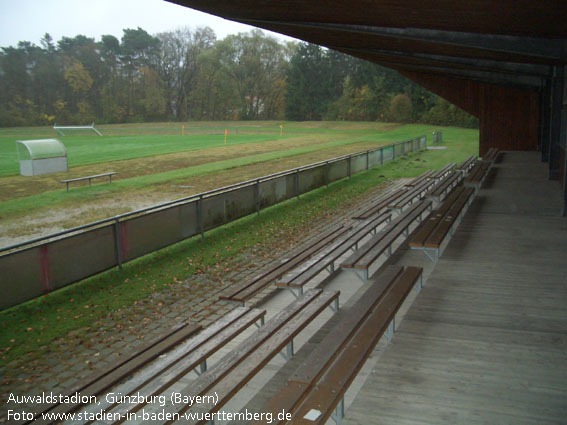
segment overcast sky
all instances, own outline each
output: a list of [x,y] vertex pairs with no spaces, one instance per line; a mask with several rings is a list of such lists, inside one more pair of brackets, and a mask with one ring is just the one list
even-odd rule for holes
[[[72,37],[81,34],[99,41],[102,34],[111,34],[121,40],[123,29],[140,27],[152,34],[173,30],[179,27],[187,26],[191,27],[206,26],[213,28],[218,38],[223,38],[228,34],[249,31],[252,27],[236,23],[161,0],[0,0],[0,47],[16,46],[19,41],[29,41],[37,45],[47,31],[57,43],[63,36]],[[284,36],[276,35],[283,40]]]

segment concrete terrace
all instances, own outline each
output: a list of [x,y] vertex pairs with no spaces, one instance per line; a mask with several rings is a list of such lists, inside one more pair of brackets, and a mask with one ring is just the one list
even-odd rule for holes
[[[560,217],[561,193],[559,185],[547,179],[547,169],[536,152],[506,152],[494,166],[435,267],[421,252],[401,246],[387,263],[424,267],[424,285],[417,297],[414,291],[396,317],[396,334],[389,345],[382,339],[345,395],[345,424],[455,424],[498,423],[523,424],[564,423],[567,414],[567,221]],[[267,402],[338,319],[337,314],[304,343],[293,359],[284,365],[271,364],[248,387],[248,394],[232,405],[246,406],[250,410],[261,411]],[[321,286],[341,290],[342,314],[348,314],[348,306],[362,295],[370,283],[363,285],[353,274],[342,271],[322,282]],[[279,293],[262,306],[268,310],[282,308],[289,300],[283,300],[284,293]]]
[[[560,217],[561,195],[559,184],[547,180],[547,167],[539,161],[539,153],[507,152],[492,171],[437,264],[429,275],[421,292],[401,322],[391,343],[376,362],[346,415],[344,424],[406,424],[505,423],[522,424],[564,423],[567,416],[567,221]],[[416,264],[419,252],[403,251],[392,261],[399,264]]]

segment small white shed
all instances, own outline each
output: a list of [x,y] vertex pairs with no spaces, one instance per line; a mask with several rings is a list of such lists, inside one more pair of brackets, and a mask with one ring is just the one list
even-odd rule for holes
[[68,170],[67,154],[65,146],[58,139],[38,139],[36,140],[30,140],[16,141],[20,170],[20,174],[24,176],[33,176],[43,174],[59,172]]

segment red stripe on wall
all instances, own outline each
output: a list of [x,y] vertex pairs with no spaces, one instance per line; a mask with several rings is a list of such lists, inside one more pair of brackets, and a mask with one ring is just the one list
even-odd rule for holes
[[121,253],[121,258],[123,262],[127,260],[128,252],[128,233],[127,222],[121,222],[120,225],[120,237],[121,247],[120,245]]
[[40,254],[41,276],[42,291],[47,292],[52,289],[49,280],[50,280],[49,261],[48,247],[49,246],[45,245],[40,247]]

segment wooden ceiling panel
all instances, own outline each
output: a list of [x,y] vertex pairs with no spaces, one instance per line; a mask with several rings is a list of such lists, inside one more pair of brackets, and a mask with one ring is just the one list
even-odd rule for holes
[[515,36],[533,36],[549,38],[565,38],[567,34],[567,2],[558,0],[400,0],[201,0],[175,0],[176,3],[234,20],[250,19],[292,22],[307,22],[338,23],[350,25],[365,25],[400,28],[416,28],[486,34],[495,34]]

